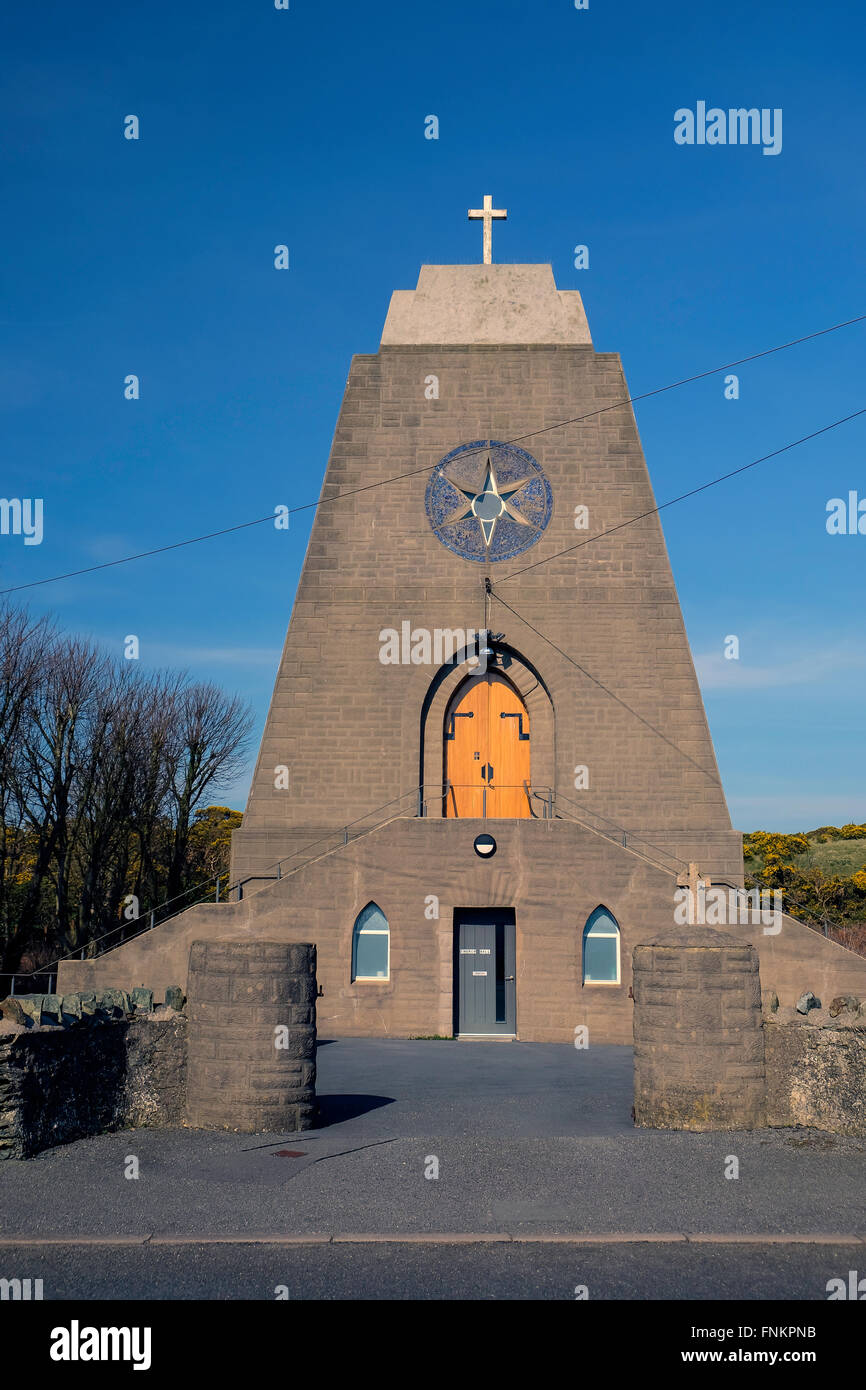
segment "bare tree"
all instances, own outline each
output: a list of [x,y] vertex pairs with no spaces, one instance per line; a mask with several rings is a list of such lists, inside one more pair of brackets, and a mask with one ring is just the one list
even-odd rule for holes
[[206,792],[227,785],[242,767],[244,748],[252,726],[252,718],[249,710],[238,697],[229,697],[212,683],[195,683],[184,688],[179,694],[176,726],[175,769],[170,789],[170,797],[173,808],[173,835],[167,887],[168,898],[172,897],[181,890],[193,814]]
[[144,911],[186,890],[195,866],[201,871],[201,837],[218,834],[217,822],[199,821],[197,845],[189,839],[205,794],[231,780],[239,770],[252,718],[245,704],[208,683],[191,683],[183,673],[148,673],[108,656],[90,642],[58,636],[47,620],[32,621],[23,610],[0,607],[0,941],[3,971],[19,970],[25,951],[36,965],[88,943],[122,920],[124,900],[134,894]]
[[109,665],[98,694],[79,726],[80,735],[74,781],[74,828],[72,839],[78,889],[78,921],[71,925],[66,946],[75,948],[82,936],[90,937],[115,916],[124,897],[129,894],[130,826],[134,810],[137,764],[144,747],[143,731],[148,695],[147,687],[129,666]]
[[135,790],[131,825],[135,838],[135,862],[130,890],[143,902],[158,903],[164,894],[170,850],[168,819],[171,799],[170,793],[175,771],[177,744],[176,727],[180,694],[186,679],[179,673],[161,672],[147,679],[143,686],[139,753],[134,760]]
[[32,620],[25,609],[16,609],[4,604],[0,609],[0,947],[0,956],[4,962],[14,929],[13,917],[16,881],[20,879],[26,849],[25,828],[26,812],[22,788],[21,736],[38,686],[44,675],[47,653],[55,639],[50,623],[46,618]]
[[[25,941],[40,920],[46,937],[51,927],[64,944],[67,939],[74,915],[70,901],[70,882],[75,824],[75,779],[82,760],[98,698],[108,674],[108,661],[94,645],[74,639],[56,639],[46,651],[46,674],[33,693],[22,735],[22,788],[27,820],[33,843],[33,858],[30,880],[19,911],[18,934]],[[47,886],[53,886],[53,921],[46,920],[42,910]]]

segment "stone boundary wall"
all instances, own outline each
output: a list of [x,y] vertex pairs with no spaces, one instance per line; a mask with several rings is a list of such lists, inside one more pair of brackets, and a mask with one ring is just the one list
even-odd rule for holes
[[806,1127],[843,1135],[866,1137],[866,1004],[853,994],[835,996],[825,1005],[812,991],[804,991],[795,1003],[781,1008],[775,989],[761,991],[757,951],[729,935],[707,928],[685,928],[657,936],[652,944],[640,944],[634,952],[634,1118],[636,1125],[661,1129],[702,1130]]
[[169,1008],[127,1017],[107,1018],[94,1015],[75,1026],[24,1025],[10,1018],[5,999],[0,1027],[0,1158],[25,1159],[54,1146],[115,1129],[131,1127],[179,1127],[183,1122],[186,1086],[186,1017]]
[[658,935],[652,944],[638,945],[634,952],[634,1105],[636,1125],[662,1129],[706,1130],[759,1128],[764,1122],[765,1080],[758,955],[754,947],[703,926]]
[[192,942],[188,971],[189,1045],[189,1076],[186,1122],[193,1128],[226,1129],[246,1133],[312,1129],[316,1115],[316,948],[313,944],[270,941],[227,942],[204,940]]
[[199,941],[193,944],[190,963],[189,1037],[180,986],[166,988],[166,1004],[154,1011],[152,989],[138,986],[129,993],[119,988],[60,995],[10,996],[0,1002],[0,1158],[25,1159],[56,1145],[121,1128],[183,1126],[251,1132],[309,1129],[316,1118],[316,947],[308,943]]
[[811,1010],[804,1015],[792,1009],[774,1011],[765,1017],[763,1025],[767,1076],[767,1124],[772,1127],[803,1126],[851,1136],[866,1137],[866,1012],[861,1008],[849,1008],[834,1015],[824,1009]]
[[[0,1001],[0,1017],[6,1028],[17,1025],[26,1028],[47,1025],[68,1028],[93,1021],[118,1020],[132,1015],[148,1014],[154,1007],[154,993],[150,988],[137,987],[129,991],[114,986],[98,990],[88,990],[64,994],[36,994],[10,995]],[[183,991],[178,985],[166,988],[164,1007],[178,1013],[182,1009],[184,1001]]]

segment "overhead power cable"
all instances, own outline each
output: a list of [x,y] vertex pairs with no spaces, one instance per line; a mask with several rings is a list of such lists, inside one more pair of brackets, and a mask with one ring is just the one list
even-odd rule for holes
[[632,404],[681,387],[787,349],[810,340],[866,320],[866,314],[864,314],[764,350],[749,355],[743,358],[701,372],[666,385],[616,402],[585,415],[544,427],[503,442],[518,443],[537,436],[618,408],[623,405]]
[[[866,320],[863,314],[788,341],[640,394],[624,398],[581,415],[515,437],[502,442],[512,444],[522,442],[530,438],[594,418],[615,409],[649,398],[793,347]],[[276,514],[272,511],[265,516],[98,564],[0,589],[1,596],[78,577],[189,546],[273,521]],[[393,477],[343,491],[330,497],[287,509],[287,515],[294,515],[409,478],[429,471],[429,464]]]
[[504,583],[544,564],[599,540],[680,502],[696,495],[749,470],[770,459],[778,456],[866,414],[866,406],[825,426],[722,475],[685,492],[657,506],[639,514],[582,541],[512,572],[497,579],[497,583]]
[[706,769],[613,691],[597,678],[530,622],[499,595],[493,587],[491,596],[512,613],[532,631],[585,676],[589,680],[662,740],[701,773],[721,787],[721,781],[716,772]]

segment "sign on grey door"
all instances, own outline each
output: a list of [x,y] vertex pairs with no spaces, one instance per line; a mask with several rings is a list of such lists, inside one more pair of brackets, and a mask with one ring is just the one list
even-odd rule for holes
[[512,910],[505,909],[464,911],[457,915],[455,974],[457,1030],[461,1035],[512,1035],[516,1034],[515,929]]

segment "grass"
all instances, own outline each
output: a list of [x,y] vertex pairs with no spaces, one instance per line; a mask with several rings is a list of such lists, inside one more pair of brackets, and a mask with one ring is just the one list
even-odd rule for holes
[[830,841],[822,844],[813,843],[809,850],[798,856],[795,862],[799,868],[818,868],[828,876],[849,877],[866,866],[866,839]]

